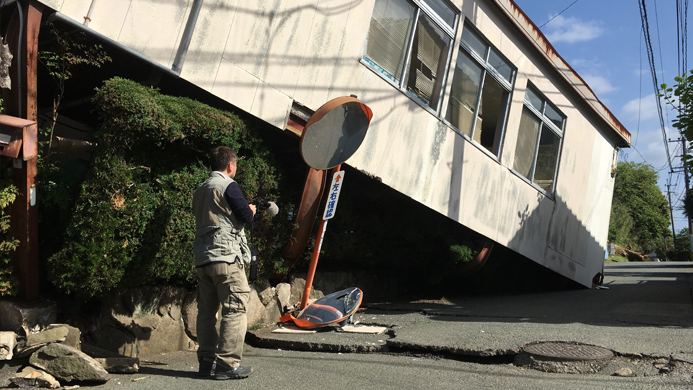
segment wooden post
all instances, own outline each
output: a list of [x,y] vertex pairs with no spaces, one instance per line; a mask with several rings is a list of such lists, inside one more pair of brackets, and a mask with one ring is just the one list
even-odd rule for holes
[[[43,6],[35,0],[18,0],[22,12],[15,11],[8,30],[8,40],[14,56],[11,69],[12,89],[4,92],[6,114],[37,121],[37,92],[38,38],[43,10]],[[19,195],[11,207],[11,222],[13,235],[19,240],[19,247],[13,252],[12,259],[18,273],[21,294],[27,302],[37,301],[39,297],[38,234],[38,205],[31,205],[31,192],[36,190],[37,157],[24,161],[21,155],[15,163],[21,162],[21,168],[15,166],[13,181],[18,190]]]

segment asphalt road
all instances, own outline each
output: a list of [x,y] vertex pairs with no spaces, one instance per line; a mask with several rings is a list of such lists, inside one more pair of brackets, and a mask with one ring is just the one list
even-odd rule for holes
[[228,381],[203,380],[195,378],[196,361],[193,353],[179,353],[162,357],[168,365],[144,365],[139,374],[115,376],[97,389],[129,389],[150,390],[173,389],[223,389],[232,388],[255,389],[504,389],[630,389],[693,389],[693,379],[660,376],[627,378],[593,375],[556,374],[546,373],[505,364],[475,364],[446,359],[425,358],[410,356],[378,354],[345,354],[287,351],[264,349],[251,349],[245,354],[244,363],[253,366],[254,372],[248,379]]
[[[247,389],[285,388],[290,389],[317,389],[336,388],[361,389],[693,389],[693,263],[621,263],[605,266],[605,289],[580,290],[522,295],[448,298],[442,301],[408,302],[371,305],[356,316],[363,323],[379,324],[390,327],[389,335],[354,335],[331,331],[299,335],[274,334],[264,330],[254,332],[266,348],[248,346],[243,363],[254,367],[255,372],[247,379],[235,381],[200,380],[193,375],[197,367],[194,353],[178,353],[149,358],[138,374],[116,376],[98,389],[210,389],[236,387]],[[616,354],[609,367],[598,374],[556,374],[516,366],[509,362],[525,343],[542,340],[575,341],[606,347]],[[676,367],[670,372],[663,372],[653,367],[655,359],[663,359]],[[611,374],[620,367],[632,367],[638,377],[618,377]],[[315,352],[326,350],[371,350],[380,352],[366,353]],[[285,350],[289,347],[305,351]]]
[[[254,367],[254,372],[248,379],[225,381],[205,380],[196,378],[197,363],[195,353],[187,352],[142,357],[140,373],[127,375],[112,375],[108,383],[92,387],[105,390],[128,388],[146,390],[243,388],[250,389],[489,389],[693,389],[693,263],[624,263],[606,266],[605,289],[587,289],[536,294],[435,299],[425,301],[375,304],[359,312],[356,318],[361,322],[388,326],[389,332],[379,335],[354,335],[327,329],[313,334],[292,335],[271,333],[268,329],[254,331],[242,363]],[[575,374],[549,373],[514,365],[512,359],[525,343],[542,340],[583,342],[610,349],[616,356],[608,361],[606,368],[595,374]],[[611,375],[620,368],[631,368],[637,377],[623,377]],[[0,376],[19,369],[6,364],[0,371]],[[345,351],[373,351],[369,353],[349,353]]]

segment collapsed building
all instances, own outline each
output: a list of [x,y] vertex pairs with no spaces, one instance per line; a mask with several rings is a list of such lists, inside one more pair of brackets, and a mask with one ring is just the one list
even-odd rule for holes
[[345,164],[382,179],[382,183],[486,238],[488,242],[508,248],[557,273],[588,287],[600,276],[604,259],[618,150],[630,146],[630,134],[512,0],[262,0],[246,2],[235,0],[130,1],[82,0],[41,0],[44,17],[65,23],[112,44],[153,65],[159,71],[184,80],[271,125],[278,131],[300,135],[310,114],[333,97],[355,95],[373,110],[373,119],[362,146]]

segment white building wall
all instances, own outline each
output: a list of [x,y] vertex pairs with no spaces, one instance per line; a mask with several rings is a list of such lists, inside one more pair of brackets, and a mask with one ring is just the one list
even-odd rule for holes
[[[314,110],[333,97],[355,94],[374,111],[373,122],[361,149],[346,163],[380,177],[384,183],[433,209],[547,267],[588,286],[596,273],[601,272],[613,189],[611,173],[615,134],[586,106],[550,63],[544,59],[491,0],[455,0],[456,7],[462,12],[455,40],[447,87],[451,82],[463,20],[467,19],[518,69],[500,156],[497,160],[447,126],[440,117],[426,110],[361,62],[375,0],[205,0],[182,68],[181,77],[283,130],[294,100]],[[193,0],[156,1],[152,0],[43,0],[45,4],[81,23],[94,1],[89,27],[167,67],[172,65]],[[547,196],[511,171],[525,92],[528,80],[567,116],[554,199]]]

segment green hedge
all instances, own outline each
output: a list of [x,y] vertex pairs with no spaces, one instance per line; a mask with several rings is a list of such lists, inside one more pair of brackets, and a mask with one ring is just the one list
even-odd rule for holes
[[[260,199],[279,200],[278,183],[279,177],[271,154],[254,132],[237,116],[190,99],[163,95],[156,89],[142,86],[129,80],[114,77],[98,89],[94,101],[100,124],[96,134],[98,145],[81,187],[65,235],[63,247],[48,259],[48,275],[51,282],[63,292],[99,296],[117,288],[160,283],[194,285],[192,245],[194,234],[194,218],[191,205],[193,191],[208,177],[207,151],[216,146],[223,145],[233,147],[239,154],[237,179],[250,202]],[[278,261],[277,247],[286,239],[291,227],[288,219],[274,217],[274,221],[264,220],[258,228],[264,235],[257,240],[267,262],[262,269],[270,271]]]

